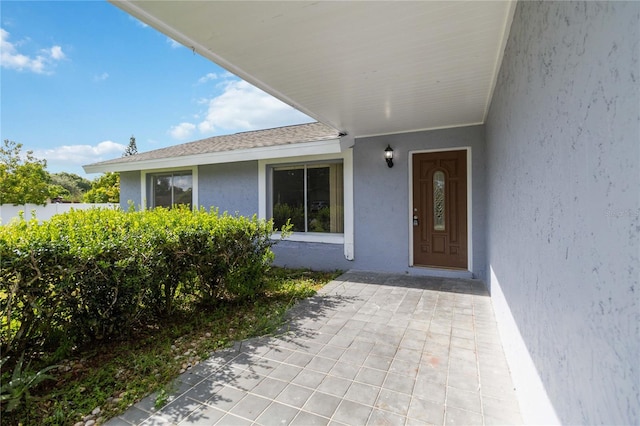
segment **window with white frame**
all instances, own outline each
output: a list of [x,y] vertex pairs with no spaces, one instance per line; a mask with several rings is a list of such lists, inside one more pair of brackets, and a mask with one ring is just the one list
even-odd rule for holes
[[344,232],[344,217],[343,166],[342,162],[330,162],[276,166],[271,167],[270,207],[275,227],[279,228],[289,220],[293,225],[293,232],[340,234]]
[[193,206],[193,176],[191,171],[180,171],[178,172],[165,172],[150,175],[150,208],[159,207],[172,208],[173,206],[180,205]]

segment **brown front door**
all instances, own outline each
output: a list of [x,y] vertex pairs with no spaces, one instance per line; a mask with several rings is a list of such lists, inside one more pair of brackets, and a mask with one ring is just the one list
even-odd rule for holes
[[415,266],[424,266],[468,269],[467,252],[467,151],[453,151],[413,154],[413,260]]

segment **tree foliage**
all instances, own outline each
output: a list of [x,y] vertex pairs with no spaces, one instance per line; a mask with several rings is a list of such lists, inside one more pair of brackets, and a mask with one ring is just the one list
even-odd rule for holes
[[46,161],[35,158],[32,151],[27,151],[23,156],[21,152],[23,144],[5,139],[0,149],[0,204],[10,204],[19,205],[30,203],[44,205],[51,196],[53,189],[50,184],[50,177],[46,169]]
[[119,173],[114,173],[108,172],[93,181],[91,185],[91,189],[88,192],[84,194],[84,201],[90,203],[118,203],[120,194],[120,177]]
[[138,153],[135,137],[132,135],[130,139],[129,143],[123,154],[123,157],[134,155]]
[[60,188],[59,192],[52,196],[52,198],[58,197],[73,202],[81,202],[85,193],[91,189],[92,185],[90,181],[76,174],[65,172],[51,174],[51,184]]
[[65,200],[70,200],[71,196],[69,190],[62,186],[57,184],[53,184],[49,186],[49,190],[50,198],[52,202],[57,202]]

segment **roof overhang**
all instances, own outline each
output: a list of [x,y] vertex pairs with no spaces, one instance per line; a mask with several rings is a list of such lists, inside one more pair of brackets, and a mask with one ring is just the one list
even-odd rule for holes
[[112,164],[103,164],[99,163],[83,166],[86,173],[121,172],[186,167],[209,164],[215,164],[268,159],[287,158],[316,155],[340,153],[345,148],[343,140],[339,139],[334,139],[276,146],[227,151],[182,156]]
[[314,118],[354,137],[471,125],[483,123],[487,114],[515,8],[515,1],[486,1],[346,2],[288,2],[111,0],[113,4],[240,77]]

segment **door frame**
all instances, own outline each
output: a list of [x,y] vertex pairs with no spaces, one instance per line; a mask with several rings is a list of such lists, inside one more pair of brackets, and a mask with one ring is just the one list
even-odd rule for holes
[[409,267],[425,269],[433,269],[438,270],[447,268],[430,267],[428,266],[414,265],[413,234],[413,155],[418,154],[439,152],[460,151],[466,151],[467,181],[467,271],[473,271],[473,241],[472,237],[473,233],[472,220],[472,194],[473,190],[472,183],[472,148],[468,146],[457,147],[438,149],[410,150],[408,154],[408,185],[409,189],[408,206],[408,214],[407,218],[409,239]]

